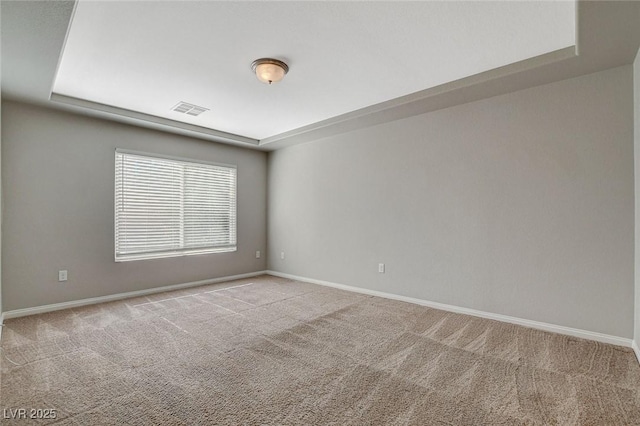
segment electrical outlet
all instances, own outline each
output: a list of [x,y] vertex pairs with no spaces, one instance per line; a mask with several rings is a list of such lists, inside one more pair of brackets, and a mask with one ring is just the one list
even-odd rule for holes
[[258,260],[261,256],[261,253],[258,249],[258,251],[256,251],[256,257]]
[[281,251],[280,257],[283,261],[285,258],[285,252],[283,251]]
[[379,263],[378,268],[378,272],[381,273],[385,273],[385,264],[383,263]]
[[63,282],[67,281],[68,275],[68,271],[66,270],[59,270],[58,280],[59,282]]

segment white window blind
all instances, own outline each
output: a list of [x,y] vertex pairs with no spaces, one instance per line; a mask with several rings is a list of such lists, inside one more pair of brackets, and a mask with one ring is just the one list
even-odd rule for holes
[[237,171],[235,166],[209,164],[117,150],[115,162],[115,261],[122,261],[207,253],[236,251],[236,191]]

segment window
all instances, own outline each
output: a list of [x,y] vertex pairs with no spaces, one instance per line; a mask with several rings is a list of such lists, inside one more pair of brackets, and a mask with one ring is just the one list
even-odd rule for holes
[[235,166],[211,164],[179,159],[161,157],[121,150],[116,150],[115,167],[115,261],[124,261],[209,253],[236,251],[236,193],[237,171]]

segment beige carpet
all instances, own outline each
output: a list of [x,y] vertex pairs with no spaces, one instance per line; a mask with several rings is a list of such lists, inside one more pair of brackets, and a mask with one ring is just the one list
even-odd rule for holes
[[[5,418],[19,408],[56,409],[58,425],[184,424],[275,425],[431,425],[564,424],[607,425],[640,424],[640,369],[632,350],[457,314],[268,276],[5,321],[2,339],[0,404]],[[2,424],[29,424],[33,421],[2,419]]]

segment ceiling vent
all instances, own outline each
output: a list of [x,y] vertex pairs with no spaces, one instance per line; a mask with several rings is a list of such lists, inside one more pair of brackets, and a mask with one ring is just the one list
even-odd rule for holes
[[191,104],[184,102],[179,102],[178,104],[171,108],[171,110],[181,113],[184,113],[193,116],[197,116],[204,112],[209,110],[209,109]]

